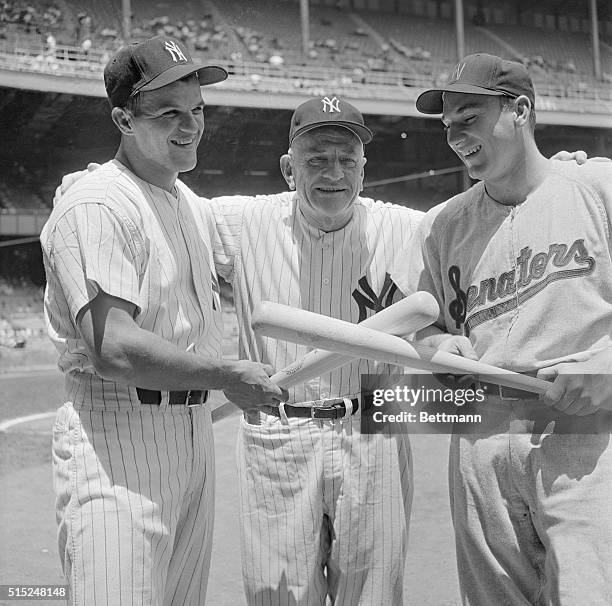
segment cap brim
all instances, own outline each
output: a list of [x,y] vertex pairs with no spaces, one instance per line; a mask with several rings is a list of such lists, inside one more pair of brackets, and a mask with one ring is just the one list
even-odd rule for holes
[[350,131],[360,139],[364,145],[372,141],[373,135],[372,131],[367,127],[350,122],[336,121],[323,121],[316,123],[310,124],[295,131],[290,140],[290,144],[299,136],[314,129],[327,126],[337,127],[341,127]]
[[138,89],[138,91],[148,91],[155,90],[182,79],[192,74],[197,73],[200,85],[205,86],[223,81],[228,78],[228,73],[223,67],[211,65],[205,66],[190,63],[173,66],[168,69],[146,84]]
[[418,111],[425,114],[441,114],[443,111],[443,92],[450,92],[485,95],[492,96],[503,96],[507,94],[503,92],[484,88],[474,85],[462,83],[450,84],[444,87],[428,90],[419,95],[416,101],[416,106]]

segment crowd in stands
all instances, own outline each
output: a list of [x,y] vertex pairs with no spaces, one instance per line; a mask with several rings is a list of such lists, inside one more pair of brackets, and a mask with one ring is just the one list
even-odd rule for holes
[[[139,40],[155,35],[167,35],[183,41],[191,50],[201,51],[216,56],[225,54],[225,47],[227,40],[227,33],[220,27],[213,23],[213,18],[211,14],[203,14],[200,18],[174,19],[167,15],[157,15],[148,19],[133,19],[130,39]],[[122,32],[118,28],[104,27],[99,31],[99,35],[105,40],[107,47],[117,48],[123,44]]]
[[418,46],[413,47],[404,45],[393,38],[390,38],[390,43],[393,48],[402,55],[408,59],[421,61],[422,60],[426,61],[430,60],[432,56],[430,51]]
[[[408,76],[416,74],[429,77],[431,83],[442,82],[454,60],[454,28],[452,20],[435,20],[390,13],[340,10],[316,4],[310,10],[310,40],[304,53],[301,41],[299,3],[259,1],[246,5],[236,0],[203,2],[199,11],[191,6],[164,3],[164,12],[160,11],[160,6],[140,0],[133,0],[131,38],[136,40],[163,33],[183,40],[194,52],[225,61],[231,67],[255,63],[277,70],[273,72],[251,72],[249,77],[254,89],[268,75],[292,78],[294,88],[308,88],[308,83],[298,74],[292,73],[292,68],[303,66],[336,70],[338,74],[331,76],[343,87],[371,83],[370,74],[407,74],[395,81],[408,87],[415,84]],[[8,39],[16,31],[39,41],[42,51],[30,61],[32,69],[53,72],[67,67],[67,61],[80,62],[98,71],[114,50],[124,43],[119,8],[90,0],[80,0],[77,6],[58,0],[59,5],[50,0],[1,0],[0,38]],[[534,81],[563,86],[578,92],[587,92],[595,82],[592,74],[590,52],[585,33],[556,32],[557,39],[535,28],[491,24],[477,15],[466,22],[466,53],[479,50],[514,56],[533,69]],[[604,45],[602,50],[603,82],[612,83],[612,74],[605,72],[612,58],[612,52]],[[67,44],[73,45],[68,51],[59,47]],[[490,37],[482,32],[490,29]]]
[[[269,64],[276,67],[282,66],[287,63],[291,65],[314,65],[318,64],[332,66],[344,63],[353,65],[360,70],[369,69],[381,71],[386,71],[392,60],[389,56],[389,45],[381,45],[378,53],[369,55],[360,53],[360,42],[347,40],[340,41],[334,37],[310,40],[306,56],[294,49],[289,49],[287,43],[275,36],[269,39],[261,32],[243,27],[238,27],[234,30],[243,43],[247,52],[243,53],[239,51],[231,53],[231,60],[237,61],[246,57],[257,62]],[[368,36],[357,28],[354,33],[355,36]]]
[[26,2],[3,0],[0,4],[0,24],[4,29],[9,24],[14,24],[23,26],[25,33],[35,32],[43,28],[49,28],[62,22],[62,12],[60,8],[54,5],[44,6],[34,5]]
[[140,31],[141,35],[145,37],[151,34],[163,34],[171,36],[181,40],[186,44],[196,50],[205,51],[220,47],[227,41],[227,34],[219,25],[214,25],[212,15],[210,14],[205,14],[202,20],[189,19],[185,21],[179,21],[172,23],[170,18],[166,15],[155,17],[148,21]]

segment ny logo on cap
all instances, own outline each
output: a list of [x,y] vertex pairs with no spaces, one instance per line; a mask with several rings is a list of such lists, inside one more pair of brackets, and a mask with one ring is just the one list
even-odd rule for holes
[[454,69],[449,80],[454,81],[459,80],[465,67],[465,63],[459,63]]
[[171,55],[174,62],[183,61],[188,61],[182,51],[174,41],[165,41],[165,48]]
[[323,106],[323,112],[328,112],[332,113],[341,111],[339,107],[339,100],[335,96],[330,100],[327,96],[321,99]]

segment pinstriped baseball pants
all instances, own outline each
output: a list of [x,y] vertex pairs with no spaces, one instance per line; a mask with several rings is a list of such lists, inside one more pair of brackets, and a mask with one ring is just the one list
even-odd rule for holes
[[262,413],[262,425],[251,425],[242,418],[238,439],[238,456],[241,516],[241,536],[243,580],[249,606],[305,606],[325,604],[328,594],[335,606],[381,605],[402,606],[403,576],[412,493],[412,464],[408,436],[361,435],[359,415],[346,421],[328,421],[291,418],[288,426],[283,426],[278,418]]
[[60,408],[56,417],[53,439],[53,469],[60,559],[70,592],[69,604],[93,606],[125,604],[155,606],[204,604],[210,563],[214,514],[214,449],[209,408],[143,406],[133,410],[109,411],[76,410],[69,402]]

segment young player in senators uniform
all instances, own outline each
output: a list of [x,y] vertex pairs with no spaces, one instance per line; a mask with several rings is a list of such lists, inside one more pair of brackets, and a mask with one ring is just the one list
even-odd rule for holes
[[505,368],[556,380],[542,402],[535,395],[500,389],[483,404],[483,423],[477,435],[453,435],[451,443],[450,489],[460,583],[464,603],[472,606],[577,605],[602,606],[612,604],[612,461],[611,416],[612,400],[612,273],[611,251],[612,171],[610,163],[559,164],[542,157],[534,141],[535,97],[530,76],[521,64],[482,54],[467,56],[455,69],[447,86],[421,94],[416,107],[424,113],[442,113],[449,144],[479,184],[428,212],[405,253],[404,276],[398,276],[398,284],[405,294],[424,289],[437,296],[442,311],[435,329],[423,331],[424,340],[441,348]]
[[[249,605],[320,605],[329,594],[336,605],[402,604],[403,576],[412,488],[410,448],[406,436],[360,435],[360,374],[390,371],[387,366],[359,360],[291,389],[284,411],[271,406],[245,415],[239,429],[238,450],[243,578]],[[424,213],[360,197],[365,166],[364,147],[373,137],[358,110],[340,98],[313,98],[298,107],[291,120],[288,153],[280,159],[281,170],[292,191],[273,195],[219,197],[211,200],[219,235],[213,250],[216,270],[233,285],[239,321],[241,354],[281,369],[306,353],[308,348],[255,335],[250,325],[253,305],[266,299],[357,323],[397,300],[399,293],[389,274],[395,252],[414,229]]]
[[60,554],[72,604],[196,605],[204,603],[210,558],[214,497],[214,453],[209,409],[204,406],[206,389],[222,389],[237,405],[278,404],[282,392],[268,380],[271,369],[251,362],[221,361],[222,323],[211,254],[210,220],[197,197],[176,178],[179,172],[193,169],[204,124],[200,86],[226,79],[227,73],[219,67],[194,65],[184,45],[170,38],[158,37],[119,50],[105,68],[105,83],[114,122],[122,136],[116,158],[82,179],[57,204],[41,235],[48,284],[44,303],[49,333],[60,354],[59,366],[66,375],[66,402],[58,411],[54,431],[53,456]]

